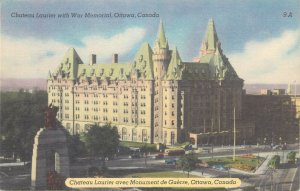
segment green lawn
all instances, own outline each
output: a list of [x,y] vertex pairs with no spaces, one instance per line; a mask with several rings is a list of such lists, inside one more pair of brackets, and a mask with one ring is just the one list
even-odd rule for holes
[[156,146],[157,145],[148,143],[134,142],[124,141],[120,141],[120,145],[122,146],[129,147],[140,148],[146,145],[147,147],[151,147],[156,148]]
[[[162,171],[160,172],[153,172],[137,173],[129,174],[125,177],[130,178],[140,178],[144,177],[151,178],[159,178],[157,177],[166,178],[187,178],[187,174],[185,173],[176,172],[170,171]],[[200,178],[200,176],[192,175],[190,173],[190,177],[193,178]]]
[[224,167],[235,168],[240,170],[249,171],[253,171],[257,168],[256,167],[260,166],[265,159],[266,158],[260,157],[255,157],[251,158],[239,156],[236,156],[235,161],[233,161],[232,157],[222,157],[206,159],[204,159],[202,160],[210,165],[218,165],[220,164],[226,166]]

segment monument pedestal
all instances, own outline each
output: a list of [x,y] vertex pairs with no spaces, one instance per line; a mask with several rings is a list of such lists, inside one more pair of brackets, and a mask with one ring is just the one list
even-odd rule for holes
[[[47,174],[50,168],[48,163],[49,159],[48,157],[54,157],[54,170],[60,175],[64,177],[69,177],[69,158],[67,144],[67,136],[66,131],[62,128],[41,128],[38,132],[35,138],[33,149],[32,161],[31,182],[32,189],[37,190],[43,189],[47,189]],[[48,156],[52,154],[55,156]]]

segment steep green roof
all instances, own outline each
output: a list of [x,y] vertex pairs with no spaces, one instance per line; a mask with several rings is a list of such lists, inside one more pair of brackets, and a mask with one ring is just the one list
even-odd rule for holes
[[160,21],[159,32],[158,30],[157,39],[158,44],[159,42],[159,47],[162,48],[168,48],[168,44],[165,34],[163,23],[164,22]]
[[178,52],[176,47],[175,46],[175,50],[172,51],[172,55],[170,63],[168,67],[167,73],[165,77],[166,80],[176,80],[181,79],[183,70],[184,70],[184,66]]
[[223,55],[220,51],[218,47],[217,48],[215,54],[214,53],[213,67],[215,70],[215,75],[216,79],[220,80],[229,79],[237,79],[238,77],[238,76],[232,66],[229,62],[225,55]]
[[135,57],[133,63],[132,70],[137,70],[139,77],[146,80],[150,80],[154,79],[153,72],[153,65],[152,56],[153,52],[149,44],[147,43],[143,43],[141,47]]
[[207,29],[204,40],[202,40],[206,43],[208,51],[209,50],[216,50],[217,42],[218,44],[218,39],[214,23],[213,19],[210,19],[208,23]]
[[187,80],[207,80],[212,79],[211,76],[208,64],[200,64],[193,62],[185,62],[185,69],[183,72],[182,79]]
[[60,75],[65,78],[73,80],[76,79],[77,75],[77,66],[83,63],[81,59],[78,54],[74,48],[70,48],[66,53],[63,59],[56,72],[56,75]]
[[129,63],[122,63],[124,64],[118,63],[108,63],[106,64],[96,64],[90,65],[86,64],[82,64],[78,66],[78,74],[77,78],[80,79],[90,78],[94,76],[94,79],[97,78],[100,80],[106,80],[104,79],[115,80],[125,80],[130,76],[130,72],[131,64]]
[[[153,64],[153,51],[148,43],[143,43],[132,62],[128,63],[110,63],[84,64],[74,48],[70,48],[66,53],[61,63],[55,73],[48,75],[48,79],[54,79],[58,77],[61,77],[65,79],[76,80],[89,80],[93,81],[100,80],[128,80],[132,77],[137,77],[138,79],[149,80],[154,80]],[[180,56],[176,47],[173,51],[167,51],[171,55],[170,62],[166,64],[168,67],[163,80],[233,80],[240,79],[231,64],[223,53],[219,43],[213,20],[211,18],[208,23],[207,30],[201,47],[202,54],[199,59],[199,62],[183,62],[180,57]],[[164,48],[169,49],[162,21],[161,20],[154,50]]]
[[207,54],[200,57],[200,63],[208,63],[206,64],[210,63],[213,57],[213,55],[211,54]]

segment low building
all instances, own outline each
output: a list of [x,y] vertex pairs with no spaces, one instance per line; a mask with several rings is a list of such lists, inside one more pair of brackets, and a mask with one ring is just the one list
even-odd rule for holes
[[272,95],[286,95],[286,90],[284,89],[276,89],[272,90]]
[[287,95],[275,95],[270,96],[266,95],[244,95],[242,103],[242,118],[255,123],[255,133],[251,141],[252,143],[267,144],[278,144],[284,142],[290,143],[294,143],[299,136],[299,127],[300,105],[300,99],[296,98],[297,101],[295,101],[295,97]]
[[260,91],[260,95],[272,95],[272,91],[268,89],[261,89]]

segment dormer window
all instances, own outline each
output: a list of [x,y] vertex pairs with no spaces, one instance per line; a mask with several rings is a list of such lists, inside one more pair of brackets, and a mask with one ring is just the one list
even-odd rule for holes
[[143,59],[143,55],[140,55],[139,60],[140,63]]
[[94,74],[95,70],[96,69],[92,69],[90,73],[92,76]]
[[112,75],[114,71],[112,67],[110,70],[110,75]]
[[103,67],[100,71],[100,75],[103,75],[104,71]]

